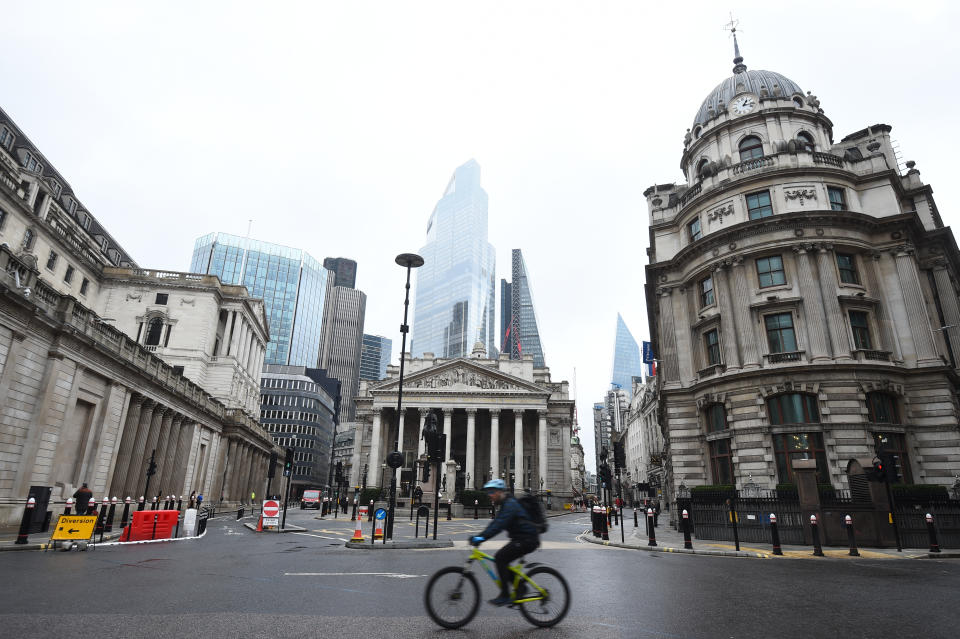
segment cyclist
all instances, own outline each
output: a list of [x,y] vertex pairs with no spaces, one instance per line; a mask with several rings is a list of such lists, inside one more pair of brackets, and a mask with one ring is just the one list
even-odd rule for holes
[[494,536],[503,530],[507,530],[511,541],[495,553],[494,557],[500,580],[500,595],[488,602],[496,606],[501,606],[511,603],[509,588],[511,581],[508,567],[510,562],[531,552],[539,546],[539,536],[526,511],[516,498],[508,492],[503,479],[494,479],[485,483],[483,487],[492,501],[500,507],[498,515],[480,535],[471,538],[470,543],[475,546]]

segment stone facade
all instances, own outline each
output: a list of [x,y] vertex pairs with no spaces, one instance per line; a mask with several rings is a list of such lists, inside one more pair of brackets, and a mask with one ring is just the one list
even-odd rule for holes
[[[664,447],[663,435],[659,425],[656,380],[655,376],[646,383],[635,381],[633,387],[633,392],[626,421],[626,429],[623,435],[626,464],[624,495],[630,494],[635,499],[642,499],[649,496],[655,497],[663,483],[664,467],[663,451]],[[645,486],[650,487],[646,490],[640,490]]]
[[960,468],[957,397],[960,345],[960,308],[957,291],[960,257],[951,231],[943,226],[931,193],[911,161],[900,171],[886,125],[873,125],[834,142],[832,125],[818,99],[776,73],[747,71],[738,55],[734,74],[707,97],[685,139],[681,165],[688,182],[653,186],[646,191],[650,217],[650,263],[646,268],[647,309],[659,371],[659,420],[665,439],[667,484],[671,487],[756,482],[762,488],[793,482],[789,459],[816,458],[819,482],[845,488],[847,460],[874,455],[877,444],[894,450],[902,463],[902,481],[949,485]]
[[[415,360],[406,355],[403,395],[403,419],[397,420],[396,411],[399,367],[388,367],[388,378],[380,382],[362,382],[357,401],[358,421],[356,425],[352,485],[379,486],[385,457],[399,440],[405,459],[404,468],[396,471],[401,490],[412,490],[415,462],[424,455],[423,424],[429,412],[436,415],[439,427],[447,436],[445,490],[479,489],[490,477],[502,477],[517,490],[553,491],[555,508],[571,498],[571,428],[574,404],[566,382],[552,383],[548,368],[534,368],[532,355],[513,361],[506,354],[497,359],[486,359],[482,344],[478,344],[471,358],[441,359],[429,354]],[[389,469],[384,481],[389,481]]]

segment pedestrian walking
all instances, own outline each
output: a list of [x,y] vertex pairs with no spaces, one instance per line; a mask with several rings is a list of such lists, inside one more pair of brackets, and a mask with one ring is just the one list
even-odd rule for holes
[[76,506],[76,515],[86,515],[88,508],[88,504],[93,495],[92,491],[89,489],[87,483],[82,483],[82,485],[73,495]]

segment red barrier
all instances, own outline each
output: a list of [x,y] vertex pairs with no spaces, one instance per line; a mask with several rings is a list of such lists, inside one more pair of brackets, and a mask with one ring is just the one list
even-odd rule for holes
[[149,511],[137,511],[133,513],[131,524],[125,528],[119,541],[134,541],[172,538],[174,528],[178,522],[179,510],[151,510]]

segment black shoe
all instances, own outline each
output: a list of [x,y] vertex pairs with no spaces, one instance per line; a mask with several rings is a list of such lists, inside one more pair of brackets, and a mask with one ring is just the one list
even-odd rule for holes
[[489,600],[489,603],[495,606],[503,606],[511,603],[510,597],[501,595],[493,599]]

